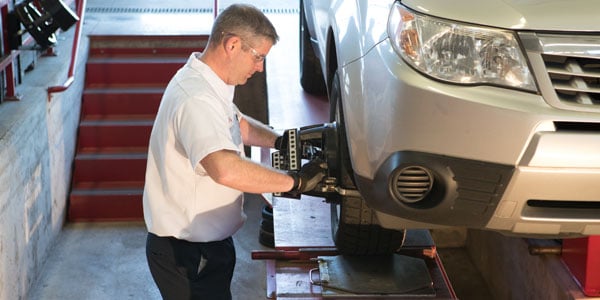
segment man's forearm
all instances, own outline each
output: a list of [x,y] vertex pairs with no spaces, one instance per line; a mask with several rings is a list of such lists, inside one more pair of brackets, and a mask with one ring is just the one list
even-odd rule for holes
[[279,134],[274,130],[265,124],[248,116],[244,115],[240,123],[240,127],[242,134],[243,141],[245,145],[272,148],[274,147],[275,140]]
[[218,183],[240,191],[252,193],[277,192],[286,192],[292,189],[294,185],[294,178],[282,171],[277,170],[270,167],[241,157],[234,152],[221,150],[208,155],[200,162],[208,174],[214,181]]

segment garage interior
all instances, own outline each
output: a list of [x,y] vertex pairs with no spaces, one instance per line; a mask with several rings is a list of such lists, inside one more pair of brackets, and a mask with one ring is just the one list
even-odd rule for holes
[[[58,34],[58,43],[40,57],[36,51],[22,50],[12,61],[32,65],[31,70],[17,70],[16,102],[8,95],[0,106],[0,124],[10,119],[11,109],[27,115],[25,106],[34,103],[36,113],[74,110],[68,103],[86,100],[86,104],[75,105],[78,116],[77,143],[71,157],[65,152],[65,165],[73,164],[72,181],[63,193],[70,199],[52,218],[45,217],[54,229],[45,245],[32,249],[8,251],[12,240],[26,240],[27,246],[40,223],[29,219],[30,211],[15,213],[26,216],[24,237],[7,238],[19,225],[4,226],[0,239],[0,262],[8,261],[13,267],[0,268],[0,299],[161,299],[146,265],[145,250],[146,231],[141,214],[141,195],[147,138],[163,87],[190,52],[203,47],[213,18],[214,6],[225,7],[234,1],[220,1],[192,4],[188,1],[112,0],[67,1],[71,6],[84,3],[84,13],[80,14],[82,25]],[[574,240],[568,247],[560,241],[513,238],[490,232],[452,228],[410,232],[426,240],[418,240],[404,254],[427,261],[438,271],[433,291],[415,295],[375,295],[382,298],[396,299],[592,299],[594,291],[600,290],[599,262],[593,260],[592,249],[599,249],[596,237]],[[311,286],[307,269],[296,261],[308,261],[297,249],[310,249],[316,253],[335,253],[330,231],[329,205],[320,198],[305,196],[300,200],[277,198],[271,215],[275,224],[273,244],[260,239],[265,215],[265,203],[262,196],[247,194],[244,208],[249,220],[235,236],[237,262],[232,287],[234,299],[301,299],[344,298],[338,295],[324,294],[320,287]],[[328,122],[329,104],[325,96],[314,96],[304,92],[299,83],[298,56],[298,1],[235,1],[251,3],[261,8],[274,24],[281,38],[266,60],[266,70],[236,94],[240,109],[280,130]],[[253,158],[263,161],[269,156],[259,149],[249,149]],[[123,177],[119,188],[101,184],[109,178]],[[56,94],[28,91],[58,84]],[[60,86],[71,74],[75,77],[66,94]],[[116,108],[110,114],[102,102],[113,101]],[[1,208],[0,217],[7,223],[5,216],[15,211]],[[19,268],[19,262],[32,257],[35,262]],[[367,295],[350,297],[354,299],[371,299],[375,291]],[[111,153],[97,153],[108,142]],[[81,65],[74,68],[74,74],[64,73],[73,63]],[[148,58],[158,48],[164,56]],[[123,70],[133,70],[142,76],[132,76]],[[2,153],[16,155],[3,146]],[[292,268],[291,275],[281,271]],[[34,169],[21,172],[45,172]],[[8,1],[0,1],[6,9]],[[265,96],[257,101],[255,95]]]

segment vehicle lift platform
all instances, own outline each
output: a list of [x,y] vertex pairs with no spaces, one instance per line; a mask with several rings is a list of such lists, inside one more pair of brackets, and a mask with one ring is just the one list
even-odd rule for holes
[[265,200],[273,205],[274,237],[274,250],[256,250],[252,252],[252,259],[266,261],[266,298],[271,299],[301,300],[318,299],[457,299],[442,264],[428,230],[407,230],[405,241],[402,248],[395,254],[387,256],[345,256],[338,253],[331,237],[329,204],[320,198],[303,195],[300,200],[294,199],[274,197]]

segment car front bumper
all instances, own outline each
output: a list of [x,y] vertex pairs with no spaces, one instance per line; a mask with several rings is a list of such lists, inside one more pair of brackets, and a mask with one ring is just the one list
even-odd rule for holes
[[[341,69],[343,106],[346,123],[349,149],[358,186],[363,197],[371,207],[383,214],[400,217],[397,222],[381,217],[383,227],[402,228],[405,219],[426,223],[489,229],[522,235],[549,235],[556,236],[600,234],[600,189],[596,185],[600,180],[600,147],[599,112],[573,111],[555,108],[548,104],[541,95],[491,86],[458,86],[437,81],[417,72],[402,62],[384,41],[362,58]],[[396,182],[394,178],[398,171],[409,165],[422,166],[431,172],[435,185],[422,202],[404,202],[393,194]],[[563,130],[562,124],[580,124]]]

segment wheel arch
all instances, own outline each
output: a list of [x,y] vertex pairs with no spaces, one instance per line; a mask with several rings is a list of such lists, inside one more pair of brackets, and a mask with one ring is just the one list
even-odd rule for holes
[[333,78],[339,67],[338,65],[337,48],[336,40],[335,35],[331,26],[329,30],[328,29],[326,48],[326,59],[325,57],[326,62],[325,66],[326,82],[328,90],[330,90]]

